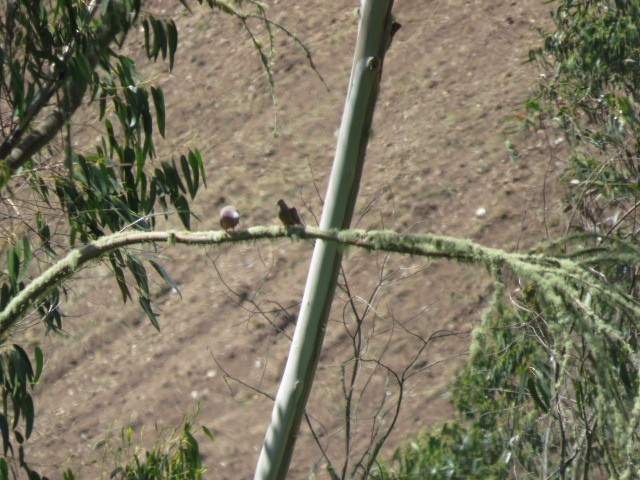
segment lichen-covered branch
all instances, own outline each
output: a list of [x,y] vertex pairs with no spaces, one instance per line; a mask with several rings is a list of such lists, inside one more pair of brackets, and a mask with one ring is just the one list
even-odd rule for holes
[[585,319],[591,320],[597,331],[619,341],[620,348],[630,354],[615,327],[599,320],[598,315],[582,300],[587,292],[594,298],[609,297],[612,304],[627,314],[640,317],[640,306],[631,298],[594,274],[586,267],[571,259],[521,253],[511,253],[477,244],[469,240],[430,234],[399,234],[392,231],[370,231],[358,230],[328,231],[310,227],[255,227],[226,234],[220,231],[191,232],[187,231],[125,232],[103,237],[81,248],[74,250],[35,279],[16,295],[0,314],[0,338],[5,338],[12,326],[16,324],[44,293],[70,278],[88,262],[99,260],[113,250],[140,245],[165,243],[169,245],[214,245],[262,240],[295,239],[321,239],[339,244],[343,247],[352,247],[432,258],[448,259],[460,263],[483,266],[497,278],[504,269],[526,281],[535,284],[545,299],[560,310],[573,309],[580,312]]

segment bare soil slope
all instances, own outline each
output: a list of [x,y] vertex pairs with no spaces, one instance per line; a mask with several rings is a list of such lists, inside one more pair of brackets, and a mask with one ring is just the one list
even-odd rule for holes
[[[161,333],[155,332],[136,305],[122,306],[116,283],[102,266],[89,269],[74,284],[66,335],[41,341],[49,361],[36,397],[36,433],[28,452],[54,478],[57,465],[80,471],[80,478],[94,478],[101,467],[109,474],[113,464],[100,465],[99,454],[90,449],[108,434],[130,424],[148,442],[158,427],[176,426],[184,414],[201,404],[199,422],[214,431],[214,442],[202,440],[204,463],[211,469],[208,478],[251,479],[272,406],[269,398],[225,377],[224,372],[273,396],[277,390],[305,281],[312,248],[305,243],[285,241],[207,249],[167,248],[161,261],[181,287],[182,296],[167,290],[158,278],[155,298],[161,311]],[[527,248],[561,226],[552,177],[548,142],[542,134],[519,140],[520,160],[511,163],[503,146],[506,117],[518,112],[538,72],[526,62],[529,49],[540,42],[532,27],[547,23],[546,8],[540,0],[397,0],[394,13],[402,26],[388,54],[356,214],[357,227],[452,235],[511,250]],[[169,157],[189,146],[198,147],[206,160],[208,186],[194,207],[200,217],[193,229],[218,229],[217,212],[222,203],[232,203],[241,211],[241,227],[276,223],[275,202],[281,197],[298,206],[306,223],[314,224],[321,211],[320,195],[325,192],[350,71],[357,26],[356,1],[268,2],[270,17],[296,34],[309,48],[329,91],[309,67],[303,52],[283,34],[278,34],[274,64],[277,100],[277,133],[274,137],[274,105],[258,58],[239,23],[200,7],[187,14],[173,1],[153,1],[148,9],[175,17],[181,40],[172,76],[161,62],[143,67],[143,78],[160,83],[165,90],[168,116],[167,140],[160,148]],[[373,307],[365,321],[365,348],[359,387],[371,379],[360,401],[351,455],[365,451],[373,421],[389,422],[380,415],[399,398],[389,370],[399,374],[417,357],[404,391],[402,409],[384,455],[422,428],[451,417],[446,388],[468,347],[470,329],[476,325],[490,287],[484,271],[440,262],[350,252],[345,256],[345,271],[358,312]],[[345,452],[340,368],[349,359],[355,316],[344,306],[348,295],[341,291],[335,302],[309,406],[312,421],[330,458],[339,465]],[[306,478],[314,464],[325,465],[306,425],[295,450],[290,478]],[[141,58],[139,37],[129,47],[134,58]],[[426,342],[422,342],[442,330],[459,333]],[[388,402],[378,411],[379,399]]]

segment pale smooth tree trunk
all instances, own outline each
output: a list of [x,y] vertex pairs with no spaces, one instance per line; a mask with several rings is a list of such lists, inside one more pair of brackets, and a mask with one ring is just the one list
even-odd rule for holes
[[[342,256],[335,244],[318,239],[315,246],[300,311],[287,362],[255,473],[255,480],[273,480],[286,478],[300,424],[313,381],[334,294]],[[349,228],[357,197],[374,110],[380,83],[384,56],[391,42],[392,35],[399,25],[393,22],[391,12],[393,0],[363,0],[361,8],[357,42],[345,108],[343,115],[334,161],[320,224],[322,230]]]

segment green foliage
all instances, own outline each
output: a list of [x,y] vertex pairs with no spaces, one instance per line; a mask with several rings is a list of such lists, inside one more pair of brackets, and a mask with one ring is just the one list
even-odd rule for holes
[[[573,228],[580,233],[549,243],[546,251],[575,260],[607,284],[608,295],[593,296],[587,283],[577,287],[572,296],[580,302],[576,308],[557,308],[568,299],[562,294],[555,300],[543,293],[550,285],[548,279],[527,288],[515,307],[501,311],[505,318],[517,317],[516,324],[525,326],[534,342],[530,345],[543,355],[537,357],[535,367],[520,384],[530,400],[529,412],[538,412],[546,424],[545,443],[531,446],[546,455],[536,471],[546,477],[548,471],[583,479],[593,474],[617,478],[636,478],[640,469],[638,436],[640,409],[638,347],[637,337],[639,316],[622,308],[613,298],[624,296],[638,302],[638,215],[640,184],[640,133],[639,106],[640,0],[560,0],[549,3],[554,6],[551,16],[555,27],[551,32],[540,31],[544,41],[541,47],[530,52],[530,60],[538,64],[542,72],[535,93],[527,103],[528,121],[533,127],[559,131],[567,141],[569,151],[567,166],[560,177],[565,187],[565,200]],[[503,382],[516,382],[517,374],[501,362],[505,357],[520,365],[526,344],[515,340],[504,345],[495,365],[488,364]],[[471,400],[472,406],[482,412],[496,407],[479,401],[478,397]],[[473,358],[474,365],[482,365],[485,352]],[[591,321],[584,323],[584,311],[592,311]],[[485,326],[483,339],[491,338],[489,326]],[[500,425],[510,424],[506,414]]]
[[[194,422],[198,412],[185,416],[179,429],[164,429],[154,434],[154,444],[149,450],[142,445],[142,440],[135,442],[133,438],[134,430],[130,427],[123,428],[117,445],[114,445],[113,439],[109,438],[103,444],[102,451],[103,463],[113,462],[114,466],[108,477],[123,480],[172,479],[188,479],[195,480],[202,479],[207,469],[202,466],[198,440],[193,432]],[[202,433],[213,442],[213,436],[207,427],[201,426],[196,433]]]
[[[21,290],[27,269],[23,267],[18,276],[12,269],[18,261],[16,245],[31,245],[35,239],[34,251],[43,252],[55,259],[54,243],[65,248],[48,223],[55,220],[51,213],[60,209],[66,214],[69,227],[67,249],[79,241],[86,243],[107,234],[127,229],[149,230],[155,226],[156,210],[161,209],[165,216],[171,211],[175,211],[185,227],[189,228],[191,215],[188,198],[194,198],[201,181],[205,181],[202,159],[197,149],[182,155],[181,170],[173,162],[163,162],[157,167],[147,165],[154,155],[152,111],[147,84],[139,80],[133,61],[109,48],[110,43],[121,45],[130,28],[140,21],[145,37],[147,56],[152,59],[169,57],[171,69],[177,47],[177,31],[173,21],[155,18],[148,14],[141,15],[139,0],[121,0],[117,2],[60,2],[52,7],[46,2],[7,1],[5,15],[0,22],[0,40],[4,46],[0,60],[0,94],[6,99],[13,121],[2,124],[3,143],[0,147],[0,163],[11,178],[8,187],[14,182],[27,182],[34,197],[16,198],[17,207],[37,205],[33,216],[22,216],[23,225],[35,224],[36,238],[11,239],[5,246],[8,257],[8,281],[3,284],[1,302],[3,307]],[[71,133],[68,128],[63,163],[56,163],[56,152],[39,150],[40,143],[31,148],[35,121],[52,127],[52,132],[37,132],[44,136],[55,133],[70,116],[83,99],[84,92],[99,100],[99,119],[103,120],[105,132],[93,155],[84,156],[71,151]],[[65,291],[63,286],[47,291],[39,310],[48,328],[59,331],[63,315],[60,309],[60,300]],[[159,134],[165,135],[164,97],[160,87],[150,86]],[[109,258],[125,301],[130,296],[123,269],[128,266],[118,252]],[[143,275],[144,269],[137,268],[134,278],[140,301],[151,320],[155,321]],[[57,111],[51,113],[45,108],[55,95],[57,99]],[[180,175],[188,175],[189,192],[185,189]],[[117,125],[104,115],[112,111]],[[16,238],[26,228],[16,228]]]
[[491,479],[501,479],[508,478],[509,453],[504,451],[503,434],[499,431],[482,430],[476,427],[465,429],[457,422],[446,424],[430,433],[423,432],[407,445],[396,450],[391,463],[393,467],[381,465],[378,471],[372,473],[372,478],[378,480],[460,480],[472,478]]
[[[592,377],[597,374],[593,364],[586,364],[578,358],[567,361],[561,368],[553,359],[554,353],[547,351],[549,341],[556,348],[574,348],[570,343],[550,332],[537,302],[538,290],[531,285],[520,295],[516,306],[495,305],[496,309],[488,312],[482,329],[474,334],[473,356],[463,365],[450,389],[451,398],[456,410],[456,420],[442,427],[420,435],[408,445],[398,449],[389,464],[382,464],[378,479],[403,479],[426,478],[432,479],[495,478],[585,478],[609,476],[619,477],[625,468],[633,472],[635,458],[613,458],[623,452],[622,444],[630,439],[613,439],[614,422],[600,423],[596,396],[617,393],[608,385],[599,385]],[[632,407],[636,395],[630,394],[621,410],[613,408],[608,412],[619,416],[623,409]],[[575,346],[586,353],[585,342]],[[613,372],[627,361],[617,362]]]
[[587,0],[573,1],[553,1],[557,7],[551,14],[556,29],[550,32],[540,31],[544,41],[543,46],[530,52],[530,60],[538,64],[542,72],[535,95],[528,101],[529,120],[538,127],[559,129],[568,141],[571,151],[568,167],[562,176],[566,189],[566,201],[573,214],[574,224],[589,231],[616,235],[631,239],[635,235],[636,223],[635,211],[639,197],[640,133],[639,107],[640,65],[638,57],[640,52],[640,1]]
[[[156,163],[153,138],[155,117],[157,132],[165,136],[166,115],[163,90],[140,79],[133,60],[116,52],[134,26],[140,25],[144,35],[148,59],[167,58],[172,69],[178,42],[177,30],[174,22],[142,11],[140,0],[92,2],[60,2],[9,0],[0,7],[0,96],[4,99],[0,111],[3,121],[0,127],[0,186],[3,204],[18,220],[2,227],[9,234],[0,241],[0,254],[5,260],[0,275],[0,311],[5,311],[10,302],[37,279],[37,274],[56,261],[79,242],[83,244],[125,229],[147,231],[154,228],[157,214],[176,212],[183,225],[189,229],[191,215],[189,203],[205,180],[201,155],[196,148],[180,156],[179,169],[175,160]],[[22,444],[32,433],[34,414],[30,390],[42,368],[42,352],[36,348],[35,367],[21,346],[6,346],[9,331],[4,330],[1,336],[0,364],[3,408],[0,418],[3,451],[18,457],[18,464],[33,476],[23,457]],[[124,301],[131,297],[129,281],[134,282],[139,302],[155,326],[159,328],[150,297],[144,262],[135,253],[115,251],[108,258]],[[84,100],[95,102],[98,120],[102,121],[105,133],[96,145],[94,154],[82,154],[72,151],[73,134],[68,120]],[[60,307],[68,289],[63,283],[42,290],[35,309],[48,331],[61,332],[64,315]],[[176,286],[166,271],[156,262],[150,263],[170,285]],[[49,143],[58,134],[63,140],[62,150]],[[16,453],[12,436],[20,447]]]
[[[27,353],[19,345],[15,344],[9,347],[4,347],[0,353],[0,383],[2,399],[2,406],[0,410],[0,434],[2,438],[3,457],[10,453],[17,453],[20,467],[29,472],[30,478],[40,478],[36,473],[32,471],[24,460],[23,444],[32,435],[35,417],[34,404],[31,393],[31,387],[38,382],[43,368],[43,353],[37,346],[34,353],[35,371]],[[8,470],[6,459],[0,458],[0,478],[10,478],[5,474]],[[17,444],[17,452],[14,452],[13,441]]]

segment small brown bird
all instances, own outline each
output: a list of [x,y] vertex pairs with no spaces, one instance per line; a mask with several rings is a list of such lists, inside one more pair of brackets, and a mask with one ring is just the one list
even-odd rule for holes
[[278,217],[284,226],[303,225],[299,215],[295,207],[289,207],[282,198],[277,202],[278,212]]
[[220,224],[222,228],[227,233],[229,229],[233,230],[238,224],[240,219],[240,215],[238,211],[233,205],[228,205],[223,207],[220,211]]

